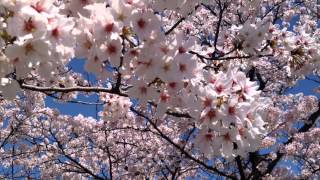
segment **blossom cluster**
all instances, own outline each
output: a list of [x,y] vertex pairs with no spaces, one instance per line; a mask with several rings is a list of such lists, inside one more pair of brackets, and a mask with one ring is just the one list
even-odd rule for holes
[[[320,32],[314,17],[306,15],[314,10],[310,2],[302,2],[305,9],[297,8],[296,1],[268,1],[254,0],[250,1],[160,0],[1,0],[0,9],[0,93],[3,98],[0,102],[1,128],[0,139],[3,143],[0,148],[5,169],[13,164],[29,168],[26,172],[41,170],[41,178],[63,177],[105,179],[112,177],[126,179],[163,176],[174,179],[188,176],[180,171],[192,174],[200,167],[227,176],[233,174],[233,168],[225,169],[221,160],[233,161],[237,157],[237,164],[244,162],[249,152],[252,166],[257,163],[257,173],[248,174],[239,170],[241,176],[260,179],[256,175],[268,175],[267,157],[273,163],[284,152],[290,158],[296,156],[297,149],[310,157],[312,168],[319,168],[317,144],[311,142],[312,136],[318,136],[319,128],[313,128],[311,132],[293,135],[301,130],[299,123],[305,124],[302,129],[310,130],[307,119],[319,111],[317,97],[299,95],[282,95],[285,89],[294,85],[300,79],[311,73],[320,74]],[[45,95],[63,102],[79,103],[96,106],[96,119],[91,117],[62,115],[56,110],[45,107]],[[81,59],[85,61],[83,75],[67,67],[72,60]],[[79,102],[78,95],[89,95],[99,92],[98,103]],[[278,168],[272,174],[282,174],[286,177],[292,174],[287,168]],[[263,148],[280,151],[263,156],[258,151]],[[296,12],[300,14],[295,26],[290,24]],[[206,160],[212,160],[217,168],[211,168],[206,165]],[[282,137],[289,140],[283,146],[276,137]],[[22,148],[11,152],[11,143]],[[311,172],[307,167],[303,167],[307,178]],[[96,79],[91,80],[85,73],[94,74]],[[12,157],[15,153],[20,157],[19,162]],[[47,166],[53,166],[52,170],[46,171]],[[248,162],[241,168],[249,168]]]
[[203,152],[208,155],[221,154],[225,157],[234,157],[238,155],[243,155],[248,152],[255,151],[260,145],[261,140],[266,132],[264,118],[265,120],[264,110],[271,104],[270,99],[260,97],[260,92],[257,84],[248,80],[243,72],[230,68],[228,72],[215,74],[211,72],[204,74],[205,79],[208,84],[198,90],[196,103],[200,111],[196,112],[196,124],[199,128],[200,132],[196,140],[196,144],[200,149]]

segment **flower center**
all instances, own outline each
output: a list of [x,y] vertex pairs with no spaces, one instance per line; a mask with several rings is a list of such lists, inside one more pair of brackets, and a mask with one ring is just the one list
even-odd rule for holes
[[140,18],[137,23],[139,28],[144,29],[146,25],[146,21],[141,18]]
[[181,72],[185,72],[187,68],[185,64],[179,64],[179,69]]
[[51,33],[54,38],[58,38],[60,33],[58,29],[59,28],[54,28],[56,29],[53,29]]
[[28,20],[24,22],[24,31],[28,32],[29,33],[30,33],[36,30],[36,27],[34,23],[31,18],[29,19]]
[[227,134],[223,135],[224,140],[229,141],[231,141],[231,137],[229,133],[225,133]]
[[108,53],[110,54],[114,54],[118,51],[117,50],[116,46],[112,45],[108,45],[107,50]]
[[215,110],[212,109],[207,112],[207,117],[210,119],[212,119],[216,117],[216,113]]
[[235,107],[230,107],[228,108],[228,112],[230,115],[234,115],[235,113]]
[[111,33],[113,31],[114,23],[110,23],[105,26],[105,30],[107,33]]

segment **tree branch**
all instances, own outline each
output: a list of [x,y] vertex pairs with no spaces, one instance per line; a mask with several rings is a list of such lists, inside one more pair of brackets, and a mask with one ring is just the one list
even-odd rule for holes
[[227,8],[226,4],[223,5],[223,8],[220,1],[219,2],[219,6],[220,8],[218,20],[215,33],[214,44],[215,51],[217,51],[217,45],[219,34],[222,21],[223,17],[223,13],[226,8]]
[[242,157],[238,156],[235,158],[237,164],[240,175],[240,179],[242,180],[246,180],[245,174],[244,173],[244,169],[242,165],[241,158]]
[[[249,55],[241,56],[237,56],[221,57],[207,57],[202,55],[197,52],[193,51],[189,51],[190,54],[193,54],[202,59],[211,60],[226,60],[241,59],[248,59],[253,57],[255,56]],[[265,57],[271,57],[274,55],[272,54],[266,54],[262,55],[261,54],[257,55],[258,58]]]
[[165,32],[165,35],[167,35],[171,33],[181,22],[185,20],[185,17],[183,17],[179,19],[169,30]]
[[116,90],[111,88],[112,89],[101,87],[86,87],[78,86],[65,88],[55,87],[42,87],[30,85],[24,83],[20,83],[21,90],[22,89],[34,91],[46,93],[51,92],[72,93],[70,92],[97,92],[95,93],[103,92],[120,95],[121,96],[127,97],[129,96],[125,94],[117,91]]

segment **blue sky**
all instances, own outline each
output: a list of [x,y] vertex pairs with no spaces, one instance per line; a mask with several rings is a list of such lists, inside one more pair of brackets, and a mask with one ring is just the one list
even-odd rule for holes
[[[315,93],[314,90],[315,88],[320,86],[320,84],[315,82],[311,80],[303,79],[305,80],[299,80],[297,84],[293,87],[287,90],[287,94],[289,93],[294,94],[301,93],[301,92],[305,95],[314,95],[320,98],[320,94]],[[311,78],[316,78],[315,76],[311,75],[307,76]]]

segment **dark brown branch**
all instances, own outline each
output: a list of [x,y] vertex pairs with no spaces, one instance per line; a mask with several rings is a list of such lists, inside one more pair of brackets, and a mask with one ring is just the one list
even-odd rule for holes
[[30,85],[24,83],[20,83],[21,90],[22,89],[29,90],[33,91],[46,93],[51,92],[57,93],[58,92],[64,93],[79,92],[86,92],[88,93],[93,92],[100,93],[98,92],[103,92],[120,95],[121,96],[128,97],[128,95],[118,92],[114,89],[110,89],[102,87],[84,87],[78,86],[65,88],[55,87],[42,87]]
[[169,110],[165,113],[167,114],[175,117],[186,118],[193,118],[187,113],[183,113],[177,112],[170,110]]
[[246,175],[245,177],[244,169],[242,165],[241,157],[239,156],[238,155],[235,159],[237,164],[240,176],[240,179],[242,180],[246,180]]
[[217,44],[220,31],[221,25],[223,18],[223,13],[226,8],[227,8],[226,4],[223,5],[223,8],[220,1],[219,2],[219,6],[220,8],[218,20],[215,33],[214,44],[215,51],[217,51]]
[[108,157],[109,165],[109,170],[110,180],[114,179],[113,178],[112,167],[113,169],[112,165],[111,154],[108,146],[107,149],[106,147]]
[[260,158],[260,157],[257,152],[250,152],[249,155],[249,160],[251,163],[251,173],[248,178],[249,180],[251,176],[256,177],[257,177],[261,176],[261,172],[258,170],[257,165],[259,164]]
[[183,17],[179,19],[169,30],[165,32],[165,35],[167,35],[171,33],[179,24],[185,20],[185,17]]
[[[190,54],[193,54],[202,59],[211,60],[226,60],[241,59],[248,59],[253,57],[255,56],[249,55],[241,56],[237,56],[221,57],[208,57],[201,55],[198,53],[193,51],[189,51]],[[274,55],[272,54],[267,54],[261,55],[261,54],[256,56],[259,58],[264,57],[271,57]]]
[[[165,32],[165,35],[167,35],[171,33],[179,24],[185,20],[185,17],[181,17],[169,30]],[[197,10],[200,6],[201,5],[196,5],[198,6],[195,6],[194,10]],[[188,14],[188,16],[192,14],[192,12]]]

